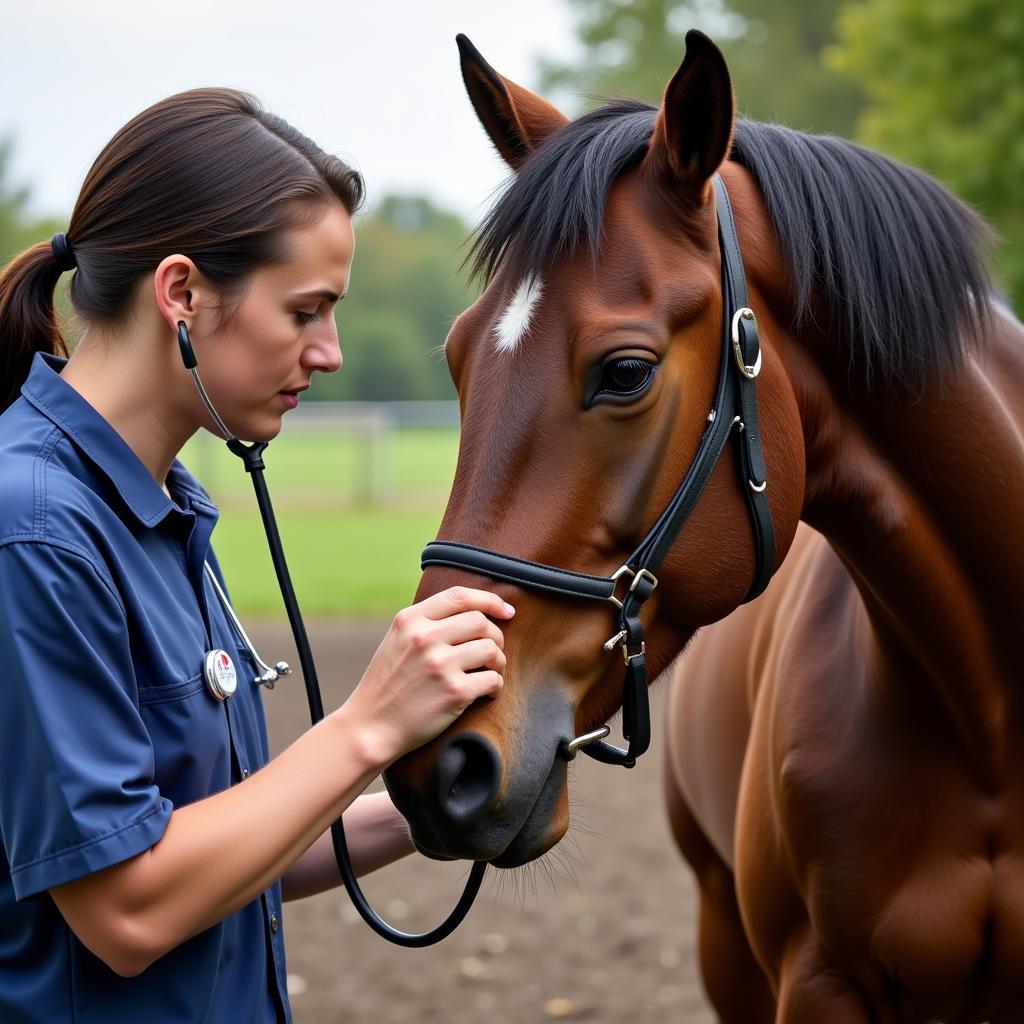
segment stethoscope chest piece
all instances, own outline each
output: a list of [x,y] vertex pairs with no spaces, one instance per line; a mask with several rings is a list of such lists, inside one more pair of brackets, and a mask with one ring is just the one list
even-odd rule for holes
[[210,694],[218,701],[223,701],[237,691],[237,673],[234,665],[228,654],[220,649],[215,649],[208,652],[205,657],[203,671],[206,686]]

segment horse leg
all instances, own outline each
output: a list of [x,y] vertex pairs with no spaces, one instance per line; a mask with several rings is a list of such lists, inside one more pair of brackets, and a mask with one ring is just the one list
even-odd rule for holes
[[775,1019],[775,1000],[768,982],[753,954],[743,927],[737,902],[733,873],[711,845],[694,818],[669,770],[666,774],[666,792],[671,827],[678,846],[696,874],[699,891],[699,959],[705,990],[722,1024],[771,1024]]
[[799,942],[783,960],[780,976],[778,1013],[775,1024],[871,1024],[878,1019],[868,1006],[856,985],[833,967],[819,952],[816,942],[808,937]]

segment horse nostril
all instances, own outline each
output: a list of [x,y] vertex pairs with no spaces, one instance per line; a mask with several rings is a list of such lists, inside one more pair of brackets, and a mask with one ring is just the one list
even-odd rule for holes
[[436,767],[437,790],[441,812],[453,823],[468,824],[484,814],[493,804],[497,796],[500,777],[500,763],[497,753],[488,741],[478,736],[466,734],[454,738],[439,754]]

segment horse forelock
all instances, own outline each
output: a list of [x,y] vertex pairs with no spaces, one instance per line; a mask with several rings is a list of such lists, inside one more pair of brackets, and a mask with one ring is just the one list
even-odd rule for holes
[[594,110],[570,122],[540,145],[506,183],[497,201],[479,228],[470,256],[473,273],[490,282],[500,265],[507,268],[512,279],[539,277],[552,262],[570,255],[582,244],[587,244],[595,261],[600,246],[605,207],[611,186],[626,169],[640,161],[646,153],[657,112],[647,104],[624,101]]

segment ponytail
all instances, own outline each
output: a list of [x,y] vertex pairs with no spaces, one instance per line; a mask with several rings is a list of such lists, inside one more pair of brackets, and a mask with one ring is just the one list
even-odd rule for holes
[[54,290],[62,272],[51,242],[41,242],[16,257],[0,274],[0,413],[18,397],[21,387],[28,375],[35,352],[67,356],[67,347],[59,328],[54,307]]

